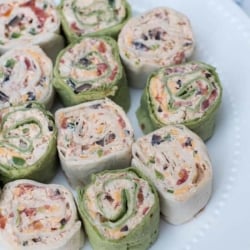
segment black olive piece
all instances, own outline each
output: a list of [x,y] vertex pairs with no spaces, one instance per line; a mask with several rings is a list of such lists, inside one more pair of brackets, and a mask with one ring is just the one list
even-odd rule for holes
[[91,64],[91,61],[89,60],[85,57],[84,57],[80,59],[79,58],[79,63],[84,66],[87,67]]
[[205,76],[208,80],[212,75],[213,74],[207,73],[206,72]]
[[11,75],[8,74],[4,75],[3,83],[4,82],[9,81],[10,77],[10,76]]
[[8,102],[9,100],[9,96],[7,96],[4,92],[0,91],[0,101],[4,102]]
[[133,41],[133,45],[137,51],[138,50],[148,51],[149,49],[146,45],[140,42],[135,41],[134,43]]
[[105,143],[108,144],[115,140],[116,136],[114,133],[112,133],[108,135],[105,139]]
[[22,19],[21,17],[17,16],[16,16],[12,18],[7,25],[10,26],[14,26],[18,24]]
[[69,78],[68,80],[67,78],[67,83],[71,88],[75,89],[76,85],[73,80]]
[[96,109],[97,109],[102,106],[100,105],[102,104],[95,104],[91,106],[91,108]]
[[78,86],[80,87],[75,88],[74,93],[77,94],[83,91],[85,91],[91,89],[92,85],[88,83],[85,83],[85,84]]
[[25,108],[32,108],[32,103],[30,103],[26,105]]
[[102,138],[102,139],[95,142],[97,144],[101,146],[104,146],[104,138]]
[[28,97],[27,100],[30,101],[36,100],[36,96],[33,92],[29,91],[30,92],[27,92]]
[[68,221],[64,218],[60,220],[61,227],[62,226],[64,226],[67,222]]
[[191,146],[192,148],[192,139],[189,137],[188,136],[184,144],[185,146],[186,147]]
[[128,226],[126,225],[119,230],[122,232],[124,232],[128,231]]
[[56,189],[55,192],[56,195],[60,195],[61,193],[59,189]]
[[28,241],[24,241],[22,244],[23,246],[27,246],[28,245]]
[[153,134],[151,141],[151,145],[154,146],[154,145],[158,145],[162,142],[164,141],[160,135]]

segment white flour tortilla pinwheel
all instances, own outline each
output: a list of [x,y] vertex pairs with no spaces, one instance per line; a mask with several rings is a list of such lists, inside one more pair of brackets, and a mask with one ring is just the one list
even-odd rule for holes
[[13,106],[31,101],[36,101],[43,104],[48,108],[52,107],[54,96],[54,91],[52,83],[53,71],[53,66],[51,61],[43,51],[37,46],[27,46],[15,48],[7,52],[0,57],[0,109],[4,107]]
[[0,199],[0,238],[5,250],[19,250],[23,249],[30,250],[35,250],[39,249],[46,250],[80,250],[83,244],[84,236],[81,226],[81,222],[78,218],[77,211],[73,196],[70,191],[61,185],[53,184],[43,184],[29,180],[23,179],[8,183],[4,187]]
[[57,14],[56,6],[53,0],[0,0],[0,52],[1,54],[17,46],[24,46],[28,44],[38,45],[45,51],[47,55],[54,59],[59,51],[64,47],[64,38],[59,34],[60,30],[60,18],[58,12]]
[[107,169],[123,168],[130,165],[131,157],[131,148],[134,138],[134,133],[130,123],[123,109],[109,99],[102,99],[77,105],[70,107],[57,110],[55,116],[55,120],[58,131],[57,148],[62,167],[70,183],[74,187],[89,182],[90,174],[98,172]]
[[195,45],[194,36],[189,19],[183,14],[172,9],[163,7],[158,7],[140,15],[132,18],[127,22],[121,31],[118,38],[118,44],[121,57],[126,69],[129,84],[133,87],[139,88],[143,88],[146,83],[148,75],[153,71],[162,67],[182,63],[192,55]]
[[206,147],[201,139],[189,129],[182,125],[169,125],[140,138],[133,144],[132,149],[133,158],[131,164],[141,171],[152,181],[159,193],[161,206],[161,212],[167,222],[174,224],[181,224],[193,218],[207,203],[210,197],[212,189],[212,168]]

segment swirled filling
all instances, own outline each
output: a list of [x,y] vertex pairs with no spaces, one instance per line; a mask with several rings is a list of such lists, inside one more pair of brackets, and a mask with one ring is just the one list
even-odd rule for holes
[[122,57],[136,65],[146,64],[164,66],[172,64],[178,64],[185,61],[186,58],[190,56],[194,48],[194,40],[191,26],[189,20],[182,14],[171,9],[163,8],[156,8],[130,20],[123,28],[119,36],[118,43]]
[[36,47],[31,48],[15,49],[10,51],[4,55],[0,58],[0,88],[1,86],[0,95],[0,108],[24,103],[30,101],[38,101],[43,102],[47,98],[51,91],[52,87],[50,82],[52,78],[52,63],[40,49]]
[[11,41],[16,42],[20,40],[25,40],[29,41],[34,39],[38,35],[48,33],[52,33],[57,32],[60,24],[60,21],[54,5],[51,0],[12,0],[0,4],[0,21],[1,25],[0,32],[0,44],[3,45]]
[[84,205],[92,223],[104,236],[110,239],[119,239],[130,233],[137,225],[141,223],[144,217],[148,214],[155,202],[155,198],[149,185],[146,181],[140,178],[134,172],[130,172],[126,173],[109,173],[98,176],[95,181],[87,189],[85,193]]
[[35,108],[10,108],[3,111],[1,118],[2,120],[0,138],[0,164],[6,167],[11,168],[19,168],[26,167],[33,164],[39,160],[47,151],[48,146],[53,138],[54,134],[54,125],[53,121],[48,118],[42,110]]
[[193,120],[201,117],[216,104],[216,101],[220,98],[221,90],[218,84],[218,80],[213,71],[214,70],[202,64],[196,63],[188,63],[188,64],[173,66],[161,70],[151,78],[148,87],[150,100],[152,104],[151,108],[157,119],[166,124],[173,123],[178,123]]
[[63,4],[62,11],[64,16],[71,30],[76,34],[81,35],[96,32],[116,25],[121,23],[126,17],[126,11],[125,2],[122,0],[89,0],[85,1],[77,0],[65,0]]
[[58,148],[63,157],[69,160],[74,160],[76,161],[80,159],[96,159],[122,151],[131,146],[133,139],[133,131],[127,119],[113,104],[108,101],[96,101],[87,103],[74,110],[70,109],[67,111],[58,112],[57,117],[57,126],[59,131],[58,140]]
[[111,45],[103,39],[99,38],[86,38],[71,48],[67,49],[60,59],[58,70],[60,76],[67,85],[71,87],[75,94],[88,91],[92,89],[96,89],[102,87],[112,84],[117,77],[121,73],[121,69],[118,64],[113,54]]
[[37,247],[59,241],[65,236],[75,222],[74,219],[75,207],[69,192],[65,189],[56,185],[53,186],[37,185],[27,182],[28,183],[23,182],[13,186],[9,185],[7,190],[5,188],[3,195],[5,195],[0,204],[0,232],[7,237],[7,240],[11,241],[13,244],[25,247]]
[[190,193],[194,192],[199,184],[211,175],[211,164],[204,143],[197,137],[193,137],[192,133],[183,126],[177,125],[179,126],[168,126],[154,132],[146,136],[144,136],[138,139],[132,150],[133,156],[133,160],[136,166],[142,167],[145,174],[150,177],[159,189],[164,193],[169,193],[169,195],[174,195],[177,199],[181,199]]

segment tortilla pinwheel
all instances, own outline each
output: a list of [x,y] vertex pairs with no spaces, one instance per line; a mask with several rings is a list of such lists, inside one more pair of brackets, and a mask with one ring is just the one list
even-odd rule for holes
[[42,182],[49,182],[54,177],[56,170],[56,158],[57,160],[56,141],[57,131],[52,114],[44,109],[42,105],[37,103],[28,103],[24,105],[6,108],[1,110],[0,148],[0,180],[4,183],[14,180],[24,178],[36,180]]
[[146,83],[148,75],[160,67],[183,63],[186,59],[190,58],[194,50],[195,45],[194,36],[189,19],[184,14],[169,8],[163,7],[159,7],[134,17],[129,20],[122,29],[118,38],[118,45],[121,57],[126,69],[127,76],[129,84],[133,87],[139,88],[143,88]]
[[74,43],[70,45],[58,55],[54,72],[54,86],[65,106],[70,106],[84,102],[108,97],[128,111],[130,104],[130,98],[125,73],[120,61],[117,45],[115,40],[109,37],[85,37],[79,42]]
[[140,125],[144,133],[148,133],[156,129],[169,124],[184,124],[200,136],[204,140],[209,139],[213,134],[215,125],[216,115],[220,106],[222,95],[222,88],[218,74],[213,66],[200,62],[189,62],[189,63],[167,67],[165,67],[151,74],[143,93],[140,106],[137,111],[137,117]]
[[34,45],[38,45],[45,51],[47,55],[54,59],[59,51],[64,47],[64,38],[59,34],[60,30],[60,18],[58,12],[57,14],[56,6],[53,0],[0,0],[0,22],[1,26],[0,33],[0,54],[2,54],[9,50],[18,46]]
[[84,222],[86,232],[93,250],[114,250],[118,249],[123,250],[146,250],[157,238],[159,230],[159,203],[156,190],[133,168],[129,168],[121,170],[109,170],[93,175],[91,184],[79,190],[78,195],[78,208],[81,216]]
[[166,221],[173,224],[181,224],[193,218],[199,211],[205,207],[211,195],[212,187],[212,167],[206,147],[203,141],[194,133],[183,125],[169,125],[155,131],[138,139],[132,146],[132,165],[145,174],[155,186],[159,194],[161,207],[161,213]]
[[62,167],[71,185],[75,187],[79,185],[86,184],[89,180],[90,174],[98,172],[104,169],[123,168],[129,166],[131,159],[131,148],[134,138],[134,133],[131,125],[124,111],[117,105],[109,99],[103,99],[84,103],[71,107],[57,110],[55,117],[56,125],[58,129],[58,139],[57,144],[58,152]]
[[36,101],[43,104],[48,108],[52,107],[54,96],[54,91],[52,83],[53,71],[53,66],[51,61],[43,51],[37,46],[23,46],[10,50],[0,57],[0,109],[5,107],[18,105],[19,104],[23,104],[30,101]]
[[3,245],[5,250],[21,249],[34,250],[38,249],[47,250],[80,250],[83,244],[84,235],[81,229],[81,222],[78,218],[77,211],[73,196],[70,191],[61,185],[53,184],[43,184],[29,180],[24,179],[11,182],[4,186],[0,199],[0,233],[1,245]]
[[131,16],[131,9],[129,3],[125,0],[93,0],[89,1],[73,0],[63,0],[59,6],[59,12],[61,16],[63,29],[66,36],[68,40],[72,42],[80,37],[92,35],[97,36],[105,36],[103,35],[111,36],[115,38],[120,30]]

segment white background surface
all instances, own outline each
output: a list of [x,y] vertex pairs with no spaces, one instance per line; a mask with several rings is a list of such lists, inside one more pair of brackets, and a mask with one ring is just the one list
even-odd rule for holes
[[[250,190],[249,186],[250,178],[250,166],[249,162],[250,156],[250,128],[249,124],[250,120],[250,45],[250,20],[236,4],[229,0],[208,0],[204,1],[198,0],[130,0],[134,14],[159,6],[166,6],[174,8],[184,13],[190,18],[196,38],[197,46],[194,59],[203,61],[217,67],[224,89],[222,105],[218,115],[216,129],[213,137],[207,143],[213,165],[214,175],[214,185],[212,197],[204,211],[191,221],[183,225],[177,226],[172,226],[162,221],[159,238],[150,249],[155,250],[167,249],[172,250],[218,250],[223,249],[232,250],[236,249],[245,250],[250,250]],[[131,93],[132,97],[132,106],[128,114],[135,130],[136,138],[142,135],[135,117],[135,111],[139,105],[141,91],[132,89]],[[68,185],[64,177],[60,171],[53,182]],[[83,249],[92,249],[86,243]]]

